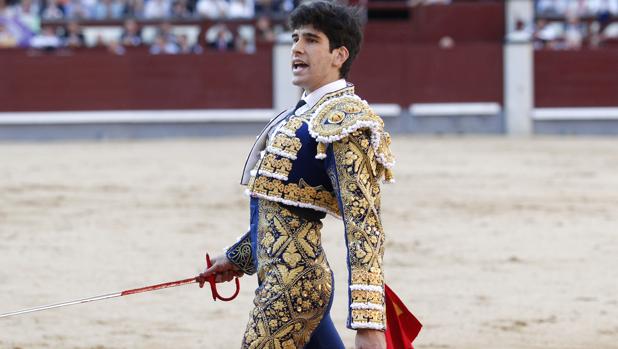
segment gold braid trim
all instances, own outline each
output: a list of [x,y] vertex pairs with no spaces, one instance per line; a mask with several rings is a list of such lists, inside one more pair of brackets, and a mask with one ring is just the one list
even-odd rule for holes
[[245,233],[239,240],[226,251],[226,255],[228,259],[238,267],[244,274],[251,275],[256,272],[256,267],[254,263],[254,255],[251,244],[250,233]]
[[393,175],[391,169],[395,164],[395,160],[390,149],[391,139],[389,133],[384,130],[384,121],[374,113],[367,103],[354,94],[346,94],[333,97],[324,96],[325,100],[318,103],[316,108],[310,112],[309,128],[310,135],[318,141],[317,158],[322,159],[326,157],[325,152],[326,145],[340,140],[359,130],[370,130],[369,140],[371,145],[371,150],[367,149],[367,155],[375,158],[378,168],[371,168],[375,177],[380,172],[380,177],[384,176],[384,181],[393,182]]
[[332,294],[332,280],[331,271],[324,256],[320,240],[320,230],[323,225],[319,222],[306,220],[296,215],[278,203],[260,199],[258,219],[258,274],[259,286],[255,293],[254,306],[242,344],[242,349],[283,349],[304,348],[325,314]]
[[[380,187],[378,178],[373,174],[377,159],[372,154],[371,136],[368,130],[352,132],[349,136],[333,144],[333,149],[339,192],[342,208],[348,246],[351,294],[350,303],[369,303],[378,308],[384,309],[384,296],[382,291],[384,282],[382,266],[384,247],[384,235],[380,217]],[[384,315],[384,310],[366,309],[350,309],[349,324],[355,328],[365,328],[384,329],[385,322]]]
[[338,218],[341,216],[337,200],[334,194],[320,187],[313,187],[302,181],[298,184],[294,183],[285,183],[279,179],[263,176],[256,177],[251,177],[248,187],[248,193],[249,195],[283,203],[289,205],[315,209],[319,211],[328,213]]

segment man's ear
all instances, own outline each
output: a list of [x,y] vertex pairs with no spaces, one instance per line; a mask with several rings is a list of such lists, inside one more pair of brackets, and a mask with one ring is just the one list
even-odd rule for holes
[[344,46],[335,49],[335,54],[333,63],[338,67],[336,68],[341,68],[341,67],[349,57],[349,53],[348,49]]

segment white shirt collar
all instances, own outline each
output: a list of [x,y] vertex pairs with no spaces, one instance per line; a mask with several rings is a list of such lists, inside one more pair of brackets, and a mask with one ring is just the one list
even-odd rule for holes
[[345,88],[347,85],[346,79],[340,79],[333,82],[327,84],[319,88],[307,95],[304,91],[302,98],[306,103],[305,105],[296,110],[295,115],[300,115],[310,109],[325,95],[332,92]]

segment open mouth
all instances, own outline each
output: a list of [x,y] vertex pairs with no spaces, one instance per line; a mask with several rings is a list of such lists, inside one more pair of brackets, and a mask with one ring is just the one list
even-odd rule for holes
[[292,64],[292,69],[294,73],[299,72],[309,67],[309,65],[304,62],[300,61],[293,61]]

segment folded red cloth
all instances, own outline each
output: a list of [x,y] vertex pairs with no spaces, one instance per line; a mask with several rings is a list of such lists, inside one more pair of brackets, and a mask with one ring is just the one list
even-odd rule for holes
[[387,349],[413,349],[412,342],[417,336],[421,329],[422,325],[418,320],[407,308],[397,295],[385,284],[385,297],[387,322],[386,333]]

